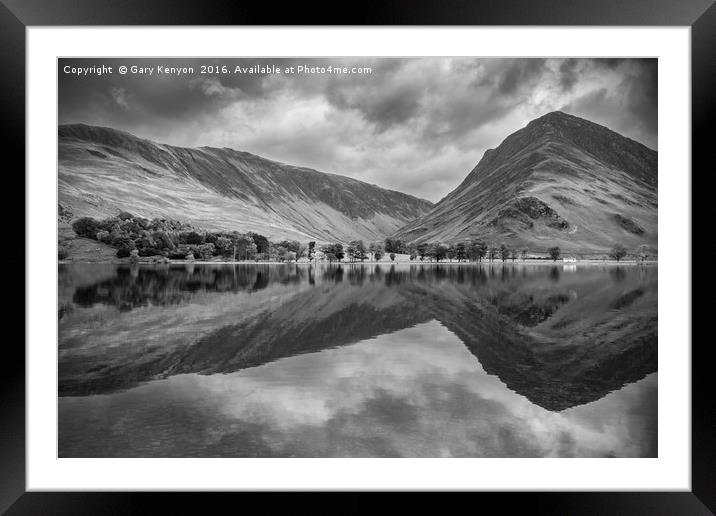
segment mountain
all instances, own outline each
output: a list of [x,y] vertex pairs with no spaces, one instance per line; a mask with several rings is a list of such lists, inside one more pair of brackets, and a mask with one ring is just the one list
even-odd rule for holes
[[409,242],[437,242],[450,243],[480,237],[489,243],[540,252],[557,245],[565,252],[586,252],[603,253],[618,242],[632,250],[642,244],[657,247],[657,153],[641,144],[595,123],[560,112],[553,112],[532,121],[525,127],[509,136],[495,149],[490,149],[459,186],[426,213],[397,231],[395,236]]
[[428,201],[346,177],[283,164],[248,153],[225,148],[184,148],[151,142],[118,130],[80,124],[60,126],[58,130],[59,182],[59,202],[62,213],[77,217],[83,216],[104,217],[116,215],[122,211],[149,218],[168,218],[181,220],[206,229],[254,231],[273,239],[288,239],[347,242],[354,239],[380,240],[427,211],[433,205]]

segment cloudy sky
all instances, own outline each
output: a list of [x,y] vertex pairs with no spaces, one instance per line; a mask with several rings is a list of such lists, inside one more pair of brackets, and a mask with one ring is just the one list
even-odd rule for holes
[[[490,147],[495,148],[504,138],[546,112],[561,110],[599,123],[657,150],[657,61],[653,59],[338,58],[296,59],[61,59],[59,65],[59,123],[83,123],[113,127],[149,139],[174,145],[228,147],[253,153],[282,162],[344,175],[436,201],[456,187]],[[371,73],[298,73],[298,66],[369,68]],[[83,68],[103,65],[113,67],[112,73],[82,75],[64,72],[65,66]],[[236,66],[247,67],[254,65],[279,66],[283,73],[235,73]],[[157,73],[157,65],[193,67],[194,72],[179,76]],[[152,75],[134,73],[118,74],[118,66],[152,67]],[[201,65],[225,65],[231,74],[201,74]],[[293,65],[294,73],[284,72]]]

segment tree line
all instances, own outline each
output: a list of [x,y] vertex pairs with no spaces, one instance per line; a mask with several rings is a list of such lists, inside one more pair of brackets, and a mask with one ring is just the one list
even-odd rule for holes
[[351,241],[345,248],[342,243],[333,243],[322,246],[320,250],[329,262],[342,260],[347,257],[351,262],[362,261],[367,259],[380,260],[384,255],[388,254],[392,262],[397,254],[407,254],[411,260],[438,262],[446,260],[467,261],[476,261],[501,259],[503,261],[510,259],[514,261],[520,256],[525,259],[528,250],[517,251],[504,245],[497,247],[491,246],[479,239],[447,245],[438,242],[434,243],[407,244],[399,239],[387,238],[382,242],[374,242],[366,246],[362,240]]
[[72,227],[78,236],[95,240],[117,248],[116,257],[141,257],[160,256],[169,259],[210,259],[215,256],[235,260],[276,261],[294,261],[304,256],[309,256],[315,251],[315,242],[304,243],[286,240],[273,242],[263,235],[253,232],[224,231],[214,232],[201,230],[183,222],[167,219],[148,219],[134,216],[126,211],[117,216],[99,220],[89,217],[80,218],[73,222]]
[[[395,254],[407,254],[411,260],[438,262],[446,260],[462,262],[467,261],[481,262],[484,260],[492,262],[498,260],[505,262],[509,260],[514,261],[519,258],[525,261],[529,256],[529,250],[525,248],[519,249],[511,248],[504,244],[496,245],[489,244],[481,239],[474,239],[447,245],[438,242],[417,244],[413,243],[407,244],[399,239],[389,237],[382,242],[371,243],[368,247],[360,240],[350,242],[344,250],[342,243],[336,243],[325,245],[320,248],[328,261],[340,261],[347,256],[351,262],[360,261],[371,258],[377,261],[385,254],[389,254],[391,261],[395,259]],[[618,243],[612,247],[607,256],[611,259],[619,261],[629,255],[626,248]],[[651,249],[646,245],[640,245],[633,254],[639,261],[643,261],[651,257]],[[549,259],[556,261],[562,257],[562,251],[558,246],[548,247],[547,254]]]
[[[347,258],[350,262],[378,261],[387,255],[393,262],[398,254],[407,254],[411,261],[441,262],[446,260],[459,262],[506,261],[528,258],[528,249],[514,249],[503,244],[496,246],[478,238],[448,245],[437,242],[416,244],[389,237],[380,242],[373,242],[366,245],[363,240],[354,240],[345,245],[339,242],[327,244],[317,247],[315,241],[305,243],[294,240],[270,241],[266,236],[253,232],[224,231],[210,232],[176,220],[155,218],[149,219],[135,216],[127,212],[122,212],[117,216],[98,220],[91,217],[85,217],[75,220],[71,226],[78,236],[95,240],[117,248],[116,257],[145,257],[158,256],[170,259],[209,259],[216,257],[238,261],[268,261],[291,262],[304,258],[311,260],[318,258],[330,262],[342,261]],[[616,243],[609,253],[609,258],[619,261],[628,255],[626,248]],[[561,259],[561,249],[555,245],[547,250],[548,257],[554,261]],[[642,261],[650,256],[649,247],[644,245],[636,250],[635,256]],[[60,260],[67,254],[60,248]]]

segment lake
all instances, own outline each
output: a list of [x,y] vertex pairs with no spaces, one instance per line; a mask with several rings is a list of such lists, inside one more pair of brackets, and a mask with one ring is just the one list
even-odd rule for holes
[[61,264],[59,265],[59,373],[59,457],[657,457],[657,266],[484,264],[452,264],[438,265],[182,265]]

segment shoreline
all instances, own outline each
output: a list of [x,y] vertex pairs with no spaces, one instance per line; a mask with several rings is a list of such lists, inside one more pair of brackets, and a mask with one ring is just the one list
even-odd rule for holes
[[287,265],[306,266],[362,266],[369,265],[414,266],[418,265],[443,266],[501,266],[535,265],[544,266],[612,265],[647,266],[658,265],[658,260],[647,260],[643,261],[631,260],[582,260],[570,262],[545,260],[508,260],[504,262],[500,260],[476,262],[466,261],[461,262],[455,261],[443,261],[439,262],[423,261],[378,261],[348,262],[344,261],[336,262],[294,262],[238,261],[172,260],[168,262],[148,261],[141,260],[133,263],[125,259],[102,261],[64,260],[58,260],[58,265],[73,264],[86,264],[93,263],[97,264],[128,265],[155,265],[159,266],[174,265],[274,265],[283,266]]

